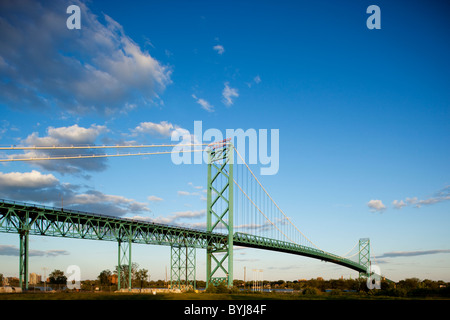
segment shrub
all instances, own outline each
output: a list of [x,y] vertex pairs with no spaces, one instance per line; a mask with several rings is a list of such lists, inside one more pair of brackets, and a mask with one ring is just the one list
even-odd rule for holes
[[313,287],[308,287],[303,290],[303,295],[318,295],[320,293],[318,289]]
[[338,296],[342,294],[342,290],[338,289],[335,289],[331,291],[330,293],[331,294],[329,295]]

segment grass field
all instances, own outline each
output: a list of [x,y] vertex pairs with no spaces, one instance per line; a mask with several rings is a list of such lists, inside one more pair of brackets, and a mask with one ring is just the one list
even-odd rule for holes
[[[218,300],[222,301],[227,300],[412,300],[425,300],[435,300],[436,298],[404,298],[371,295],[349,294],[331,295],[333,294],[306,295],[291,293],[245,293],[241,294],[219,293],[159,293],[155,294],[147,293],[116,293],[94,292],[77,292],[71,293],[67,292],[45,293],[31,293],[6,293],[0,294],[0,300]],[[439,300],[444,298],[437,298]]]

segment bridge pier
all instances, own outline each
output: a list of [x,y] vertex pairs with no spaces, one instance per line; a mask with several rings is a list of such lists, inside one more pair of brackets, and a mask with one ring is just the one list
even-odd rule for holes
[[132,244],[131,238],[127,241],[123,241],[119,239],[118,242],[118,271],[117,269],[118,275],[118,290],[120,291],[122,283],[124,287],[128,287],[128,291],[131,291],[132,267],[131,252],[131,248]]
[[28,251],[29,245],[29,234],[28,230],[24,230],[20,232],[19,258],[19,287],[23,290],[28,290],[28,274],[29,253],[28,255],[29,249]]
[[28,290],[28,279],[29,275],[28,271],[29,259],[29,236],[30,224],[29,213],[27,209],[23,215],[19,217],[18,222],[19,222],[19,226],[18,230],[20,239],[19,250],[19,285],[22,290]]
[[177,244],[173,244],[171,247],[171,288],[186,289],[191,288],[195,290],[196,288],[196,261],[195,248],[184,245]]

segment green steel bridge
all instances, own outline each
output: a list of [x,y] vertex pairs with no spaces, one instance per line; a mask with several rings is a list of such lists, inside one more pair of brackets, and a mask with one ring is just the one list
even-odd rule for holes
[[[155,223],[139,220],[51,207],[8,200],[0,200],[0,232],[19,234],[19,277],[20,285],[24,290],[28,289],[29,237],[34,235],[80,239],[111,241],[118,242],[118,270],[129,268],[118,277],[118,289],[125,288],[131,289],[132,243],[171,246],[171,272],[172,286],[195,286],[196,270],[195,249],[207,249],[206,285],[216,285],[222,281],[228,286],[233,286],[233,248],[237,246],[274,251],[303,256],[337,264],[359,272],[360,276],[367,277],[370,272],[370,239],[364,238],[359,240],[357,251],[352,258],[339,256],[322,250],[303,235],[272,199],[238,151],[231,143],[225,141],[208,146],[206,230],[201,230]],[[70,157],[57,157],[50,160],[62,160]],[[143,155],[147,153],[129,154],[130,155]],[[109,155],[97,155],[93,157],[103,157]],[[24,159],[32,162],[37,159]],[[199,151],[190,149],[185,152]],[[72,158],[83,158],[83,155]],[[234,155],[238,156],[237,162]]]

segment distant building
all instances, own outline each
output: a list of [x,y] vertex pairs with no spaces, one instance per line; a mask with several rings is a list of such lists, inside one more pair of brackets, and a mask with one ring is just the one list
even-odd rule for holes
[[10,285],[15,285],[19,283],[19,278],[15,277],[7,277],[6,280],[9,286]]
[[114,274],[110,276],[109,279],[110,283],[114,285],[114,284],[118,284],[118,276],[115,274]]
[[41,281],[41,277],[42,279],[41,275],[39,275],[35,273],[30,273],[29,278],[29,284],[39,284]]

